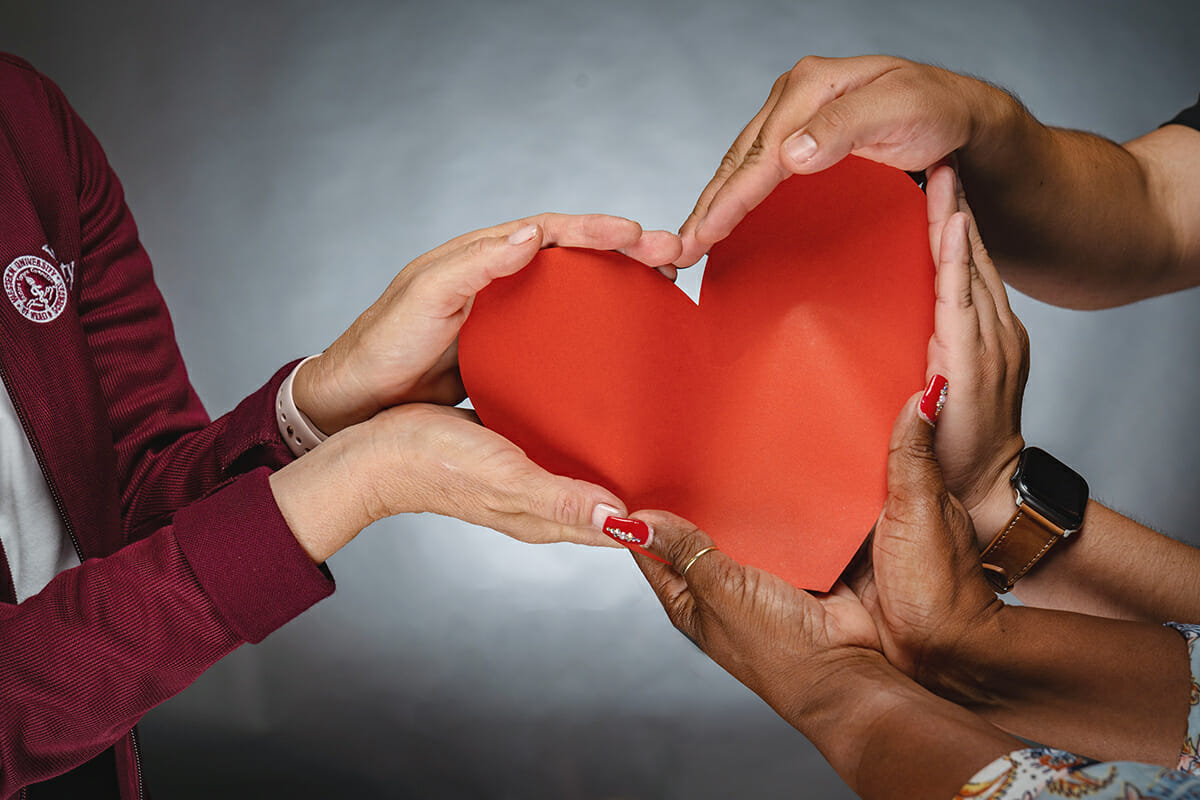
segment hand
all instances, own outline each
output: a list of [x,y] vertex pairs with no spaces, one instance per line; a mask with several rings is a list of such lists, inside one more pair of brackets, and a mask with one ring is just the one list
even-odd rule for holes
[[931,172],[927,186],[930,244],[937,266],[935,331],[929,343],[927,379],[939,374],[948,380],[946,403],[937,421],[935,448],[947,488],[970,512],[983,549],[1016,511],[1010,481],[1024,443],[1020,430],[1022,400],[1029,369],[1029,343],[1026,331],[1010,308],[1003,284],[981,240],[975,222],[953,170],[943,165]]
[[915,395],[905,406],[894,425],[889,450],[887,475],[888,495],[870,542],[870,564],[861,567],[848,580],[878,625],[885,656],[904,673],[926,685],[937,682],[942,665],[952,658],[957,647],[1004,607],[983,577],[972,521],[960,502],[947,491],[933,448],[933,427],[917,415]]
[[286,521],[314,561],[320,563],[374,521],[404,512],[433,512],[491,528],[529,543],[569,542],[601,546],[618,546],[600,531],[605,518],[626,513],[624,504],[607,489],[582,481],[554,475],[531,462],[517,446],[479,424],[472,411],[436,405],[406,404],[385,410],[372,419],[345,430],[271,476],[272,489]]
[[646,549],[670,561],[670,565],[639,556],[637,562],[674,625],[726,670],[766,700],[788,721],[804,729],[801,721],[819,693],[813,689],[845,669],[849,662],[879,662],[880,641],[874,623],[858,599],[841,583],[826,595],[814,596],[765,571],[741,565],[717,549],[696,559],[684,576],[679,573],[695,554],[714,544],[711,537],[688,522],[665,512],[647,511],[634,514],[654,531]]
[[[326,435],[370,418],[383,409],[406,402],[428,402],[454,406],[465,397],[457,362],[457,336],[470,311],[475,295],[493,280],[520,271],[542,247],[563,246],[618,250],[649,265],[667,265],[679,254],[679,238],[665,231],[643,232],[640,226],[629,220],[604,215],[572,216],[546,214],[463,235],[421,256],[403,269],[379,298],[321,356],[308,362],[297,374],[293,387],[296,404]],[[663,267],[673,277],[674,267]]]
[[743,217],[791,173],[808,174],[828,168],[850,153],[909,171],[923,171],[965,145],[985,127],[980,123],[995,116],[995,108],[1014,103],[1005,93],[976,80],[929,66],[887,56],[830,59],[808,56],[776,81],[765,104],[738,136],[680,230],[684,249],[676,265],[691,266],[716,242],[726,237]]
[[694,556],[713,544],[711,538],[687,522],[664,512],[648,511],[633,515],[653,528],[646,548],[672,562],[666,565],[639,555],[636,560],[674,625],[731,674],[755,692],[813,743],[858,796],[868,798],[950,797],[974,771],[1019,745],[980,718],[919,688],[882,658],[877,628],[858,598],[839,583],[830,594],[815,596],[795,588],[772,574],[739,564],[720,551],[711,551],[693,561]]

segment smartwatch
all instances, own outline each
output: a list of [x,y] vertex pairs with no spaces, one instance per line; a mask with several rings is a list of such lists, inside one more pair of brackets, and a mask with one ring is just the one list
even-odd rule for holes
[[981,554],[982,566],[987,577],[998,593],[1006,593],[1060,540],[1080,530],[1089,496],[1089,487],[1083,477],[1041,448],[1028,447],[1022,451],[1011,483],[1015,491],[1017,510],[1008,523]]

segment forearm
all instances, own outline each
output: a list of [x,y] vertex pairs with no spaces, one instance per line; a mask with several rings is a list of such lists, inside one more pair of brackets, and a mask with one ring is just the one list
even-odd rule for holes
[[1079,532],[1052,549],[1048,555],[1015,586],[1014,593],[1026,605],[1146,622],[1188,621],[1200,619],[1200,592],[1196,592],[1196,576],[1200,574],[1200,550],[1165,536],[1092,501],[1088,506],[1083,527]]
[[[1200,574],[1200,550],[1167,537],[1094,501],[1089,501],[1080,531],[1057,543],[1014,587],[1013,592],[1024,605],[1114,618],[1159,623],[1200,619],[1200,594],[1195,591],[1196,576]],[[1006,526],[1017,509],[1012,488],[1006,480],[992,489],[985,501],[970,511],[983,548]],[[1003,472],[1011,475],[1013,466]]]
[[983,237],[1005,280],[1023,293],[1054,304],[1078,308],[1098,308],[1122,304],[1190,285],[1178,269],[1180,256],[1160,192],[1144,162],[1118,144],[1092,134],[1045,126],[1028,114],[1014,99],[997,90],[979,94],[970,141],[957,154],[962,180]]
[[1174,766],[1186,734],[1191,682],[1186,644],[1177,632],[1159,625],[1113,620],[1065,612],[1007,606],[967,634],[951,651],[942,652],[928,662],[920,675],[923,683],[940,695],[965,706],[1002,729],[1034,741],[1103,760],[1131,760]]
[[806,682],[789,692],[794,697],[805,698],[802,706],[785,702],[772,705],[813,743],[846,782],[861,798],[895,800],[906,798],[951,798],[976,771],[1000,756],[1021,747],[1021,743],[968,710],[940,698],[907,679],[875,653],[842,667],[818,684]]

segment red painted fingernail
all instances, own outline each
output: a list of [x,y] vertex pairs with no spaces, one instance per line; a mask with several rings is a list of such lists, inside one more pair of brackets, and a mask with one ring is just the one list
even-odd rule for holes
[[622,544],[627,545],[634,544],[644,548],[650,543],[653,533],[650,527],[643,521],[613,516],[609,516],[604,522],[603,531],[606,535]]
[[647,523],[637,520],[613,516],[609,516],[604,522],[602,529],[604,533],[633,552],[643,555],[665,564],[670,564],[670,561],[655,554],[646,549],[653,540],[653,530]]
[[943,376],[935,374],[930,380],[920,401],[918,409],[922,418],[932,426],[936,426],[937,419],[944,406],[948,392],[948,380]]

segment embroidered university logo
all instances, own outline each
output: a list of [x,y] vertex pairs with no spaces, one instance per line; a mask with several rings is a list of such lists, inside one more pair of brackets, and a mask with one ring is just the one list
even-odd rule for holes
[[[8,265],[3,276],[4,288],[9,299],[18,311],[29,320],[39,323],[47,323],[57,318],[65,308],[68,300],[68,280],[73,281],[73,263],[58,266],[38,256],[23,256],[17,258]],[[54,251],[47,245],[42,248],[57,262]]]

